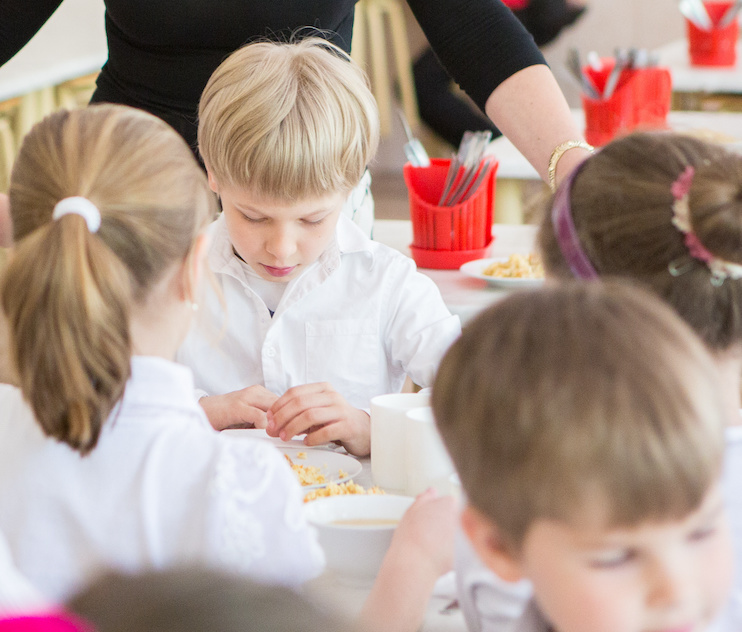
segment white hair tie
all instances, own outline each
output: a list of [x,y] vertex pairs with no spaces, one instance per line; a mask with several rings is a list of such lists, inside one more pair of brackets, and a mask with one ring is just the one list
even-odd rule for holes
[[76,196],[62,199],[55,205],[52,216],[52,220],[57,220],[65,215],[72,214],[76,214],[84,218],[91,233],[96,233],[100,227],[101,223],[101,216],[100,211],[97,206],[85,197]]

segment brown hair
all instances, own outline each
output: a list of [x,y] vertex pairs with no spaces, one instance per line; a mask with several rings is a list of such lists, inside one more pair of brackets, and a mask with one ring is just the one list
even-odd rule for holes
[[[742,341],[742,280],[727,279],[721,284],[713,284],[710,271],[705,263],[691,256],[682,234],[672,223],[673,183],[688,165],[696,169],[689,195],[690,218],[693,230],[705,248],[714,255],[731,263],[742,264],[742,157],[726,151],[720,147],[691,137],[669,133],[637,133],[612,142],[587,160],[576,177],[571,190],[571,211],[581,247],[601,277],[618,276],[636,280],[667,301],[713,350],[723,350]],[[545,206],[539,241],[547,273],[559,277],[572,277],[559,248],[551,221],[550,200]],[[671,275],[670,268],[676,269],[676,276]]]
[[[24,395],[45,433],[86,454],[95,446],[104,420],[121,397],[130,372],[131,342],[129,328],[129,305],[143,300],[168,267],[190,255],[195,238],[216,209],[204,175],[184,141],[169,126],[151,114],[121,106],[95,106],[86,109],[56,112],[36,125],[25,138],[13,167],[9,194],[16,247],[0,285],[0,300],[9,325],[11,357]],[[73,213],[52,221],[53,208],[61,199],[74,196],[85,197],[98,207],[102,220],[99,230],[93,235],[82,217]]]
[[214,71],[202,94],[199,106],[198,144],[200,152],[210,173],[220,184],[247,187],[255,193],[278,199],[298,199],[322,196],[339,191],[349,191],[357,185],[377,149],[379,138],[378,110],[364,73],[342,50],[325,40],[314,37],[288,43],[270,42],[252,43],[233,53]]
[[73,612],[89,620],[98,632],[202,632],[208,630],[223,632],[257,632],[272,631],[293,632],[337,632],[354,629],[321,611],[300,595],[286,587],[261,585],[242,577],[204,568],[183,568],[164,571],[154,571],[132,576],[117,574],[102,577],[69,601],[67,607]]
[[469,502],[496,523],[508,544],[517,550],[533,520],[544,518],[571,521],[594,494],[608,503],[608,520],[615,526],[632,526],[645,521],[680,518],[696,508],[719,473],[723,448],[723,413],[715,378],[716,372],[708,353],[686,325],[659,299],[629,284],[568,282],[536,291],[513,294],[472,320],[443,359],[433,388],[432,403],[437,424],[458,471]]

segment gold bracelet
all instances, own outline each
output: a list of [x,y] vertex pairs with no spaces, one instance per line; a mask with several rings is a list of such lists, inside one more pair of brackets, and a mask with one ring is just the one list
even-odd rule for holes
[[568,140],[556,146],[551,154],[548,167],[548,180],[551,191],[555,192],[557,187],[556,184],[556,171],[558,162],[564,153],[573,148],[581,148],[593,153],[595,148],[582,140]]

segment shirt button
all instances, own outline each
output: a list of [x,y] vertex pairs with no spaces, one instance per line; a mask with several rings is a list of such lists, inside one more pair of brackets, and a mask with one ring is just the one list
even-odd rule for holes
[[276,350],[272,347],[270,347],[266,349],[266,356],[270,358],[272,358],[276,356]]

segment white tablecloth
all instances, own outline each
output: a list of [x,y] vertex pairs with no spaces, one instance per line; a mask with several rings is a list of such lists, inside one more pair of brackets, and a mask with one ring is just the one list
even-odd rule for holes
[[[460,317],[462,324],[489,305],[506,295],[508,291],[492,287],[482,280],[466,276],[458,270],[440,270],[419,268],[420,272],[430,277],[437,285],[449,310]],[[514,253],[528,253],[533,251],[537,227],[530,225],[518,225],[494,224],[493,229],[494,239],[488,257],[507,256]],[[396,249],[410,256],[409,244],[412,240],[412,231],[411,222],[407,220],[377,220],[374,225],[374,239]]]
[[[345,584],[329,573],[324,575],[305,584],[304,589],[307,596],[328,608],[350,619],[358,615],[371,588]],[[421,632],[466,632],[466,625],[463,615],[458,607],[442,612],[453,601],[455,588],[452,573],[440,580],[436,588],[436,593],[430,600]],[[354,478],[355,482],[367,488],[373,486],[370,458],[360,459],[363,467],[361,474]]]
[[670,43],[655,50],[659,55],[660,64],[669,68],[672,78],[672,87],[675,92],[696,92],[742,94],[742,62],[740,46],[738,41],[737,50],[738,63],[733,67],[695,67],[690,65],[687,40],[683,38]]
[[[680,132],[697,130],[715,132],[742,142],[742,113],[693,111],[670,111],[668,118],[669,129]],[[498,159],[499,165],[497,177],[520,180],[536,180],[541,179],[535,170],[526,159],[512,144],[506,137],[502,136],[489,143],[488,151]],[[573,109],[572,114],[580,129],[584,129],[585,122],[583,110],[579,109]],[[736,79],[739,83],[737,91],[742,92],[742,74],[738,74]]]

